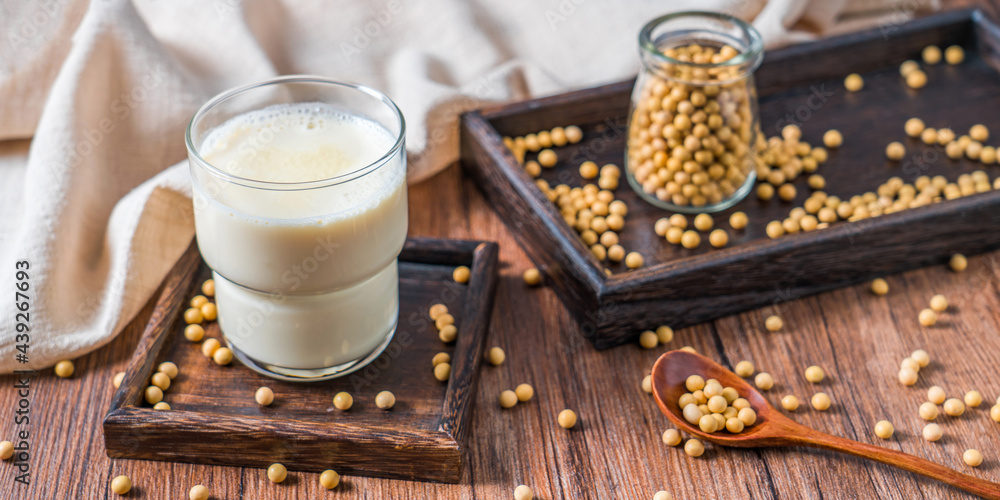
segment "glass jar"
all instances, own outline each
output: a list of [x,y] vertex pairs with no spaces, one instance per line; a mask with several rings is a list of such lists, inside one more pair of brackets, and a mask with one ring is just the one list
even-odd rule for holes
[[763,44],[759,33],[745,22],[726,14],[707,12],[681,12],[660,17],[646,24],[638,36],[643,67],[632,93],[629,117],[629,133],[625,156],[627,181],[641,197],[656,206],[677,212],[692,213],[721,211],[737,203],[751,191],[756,177],[755,160],[759,129],[758,107],[753,73],[763,58]]

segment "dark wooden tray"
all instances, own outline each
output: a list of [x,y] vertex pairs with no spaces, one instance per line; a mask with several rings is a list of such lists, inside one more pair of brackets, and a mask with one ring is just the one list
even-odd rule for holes
[[[184,339],[181,312],[210,274],[193,243],[165,281],[161,295],[103,423],[107,456],[114,457],[265,468],[278,461],[292,470],[317,471],[332,469],[345,474],[458,483],[461,475],[462,455],[470,430],[474,391],[495,291],[498,248],[496,243],[410,238],[400,256],[400,322],[394,338],[386,351],[366,368],[329,382],[293,383],[266,378],[236,362],[220,368],[200,353],[200,346]],[[167,359],[179,365],[180,372],[163,398],[173,407],[168,411],[153,410],[142,395],[156,366]],[[447,305],[461,331],[455,344],[442,345],[427,309],[438,301]],[[435,380],[430,359],[440,351],[451,353],[453,370],[447,385]],[[385,412],[374,405],[374,396],[382,390],[391,390],[398,398],[394,409]],[[332,396],[341,390],[351,392],[355,402],[349,412],[333,409]],[[254,392],[261,386],[269,386],[276,395],[273,405],[263,408],[254,402]],[[468,284],[457,284],[451,277],[453,268],[464,264],[472,269]],[[222,338],[216,322],[206,323],[206,337]]]
[[[551,183],[583,184],[576,168],[585,160],[623,165],[629,99],[633,80],[611,85],[470,112],[461,117],[462,163],[534,262],[541,267],[566,306],[575,314],[583,332],[600,349],[636,339],[641,330],[665,324],[680,327],[901,271],[945,262],[954,253],[975,254],[1000,247],[1000,192],[995,191],[856,222],[839,222],[826,229],[769,240],[763,231],[767,221],[784,219],[792,207],[801,206],[809,192],[804,175],[797,180],[798,195],[793,203],[759,201],[753,194],[733,208],[715,215],[717,227],[728,228],[728,215],[740,209],[751,219],[746,231],[730,231],[730,246],[712,250],[704,239],[699,249],[689,250],[668,243],[652,231],[653,222],[669,213],[641,201],[623,178],[615,196],[627,202],[630,210],[620,236],[625,249],[643,254],[646,267],[628,272],[623,265],[597,261],[502,143],[502,136],[516,136],[573,124],[581,126],[586,134],[580,143],[557,149],[561,162],[541,175]],[[978,11],[964,10],[770,52],[757,73],[762,128],[767,136],[777,135],[792,115],[802,124],[803,140],[821,146],[824,131],[834,128],[844,133],[844,143],[818,171],[827,181],[826,193],[846,197],[872,190],[893,175],[911,183],[918,175],[946,175],[952,182],[959,174],[985,168],[994,178],[1000,167],[945,157],[943,148],[927,146],[903,134],[903,121],[915,115],[937,129],[948,125],[961,134],[975,123],[984,123],[995,133],[990,142],[996,145],[1000,119],[1000,30]],[[905,59],[918,59],[923,46],[963,45],[967,59],[959,66],[940,65],[925,67],[930,82],[921,91],[908,90],[897,70]],[[911,153],[929,151],[925,171],[885,160],[885,145],[902,140]],[[865,90],[852,94],[843,88],[843,78],[853,71],[864,75]],[[605,266],[615,273],[606,277]]]

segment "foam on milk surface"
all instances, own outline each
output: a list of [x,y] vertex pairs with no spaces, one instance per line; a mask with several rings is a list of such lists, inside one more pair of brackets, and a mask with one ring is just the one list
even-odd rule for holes
[[[393,194],[396,188],[405,184],[405,174],[396,169],[379,166],[353,176],[349,175],[375,163],[394,146],[395,136],[375,122],[357,116],[345,115],[329,105],[309,103],[274,106],[236,116],[209,133],[201,148],[203,158],[218,169],[235,176],[250,180],[274,183],[274,191],[234,189],[222,182],[210,198],[237,211],[230,215],[260,224],[277,223],[295,225],[324,223],[334,219],[354,216]],[[283,185],[327,180],[344,175],[341,182],[351,179],[343,189],[282,190]]]
[[291,183],[317,181],[344,175],[375,162],[391,149],[395,138],[386,130],[370,120],[343,114],[328,105],[302,104],[273,106],[237,116],[211,132],[202,145],[203,157],[214,166],[230,174],[252,180],[279,183]]

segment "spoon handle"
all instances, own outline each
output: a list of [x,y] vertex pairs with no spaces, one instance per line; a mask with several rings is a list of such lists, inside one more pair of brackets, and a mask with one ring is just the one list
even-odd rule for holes
[[908,454],[890,449],[875,446],[823,433],[812,431],[807,434],[796,436],[794,440],[801,445],[841,452],[876,461],[937,480],[975,495],[991,500],[1000,500],[1000,484],[981,479],[968,474],[962,473],[939,464]]

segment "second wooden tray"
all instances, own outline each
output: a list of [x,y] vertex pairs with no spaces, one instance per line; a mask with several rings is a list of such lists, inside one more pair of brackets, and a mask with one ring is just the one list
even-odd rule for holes
[[[332,469],[344,474],[448,482],[460,481],[462,456],[471,425],[473,397],[494,296],[498,250],[496,243],[410,238],[399,257],[400,318],[395,337],[382,355],[363,369],[334,380],[312,383],[283,382],[261,376],[235,361],[229,366],[218,366],[201,354],[200,345],[186,341],[181,311],[210,275],[193,243],[168,277],[155,309],[104,420],[105,446],[110,457],[266,468],[277,461],[292,470],[317,471]],[[180,373],[164,394],[171,411],[152,410],[142,395],[159,363],[170,360],[179,366]],[[460,331],[456,343],[442,344],[427,309],[436,302],[446,304]],[[434,379],[431,358],[441,351],[451,353],[452,373],[446,384]],[[376,393],[390,389],[398,400],[392,409],[384,412],[373,403]],[[348,412],[334,409],[331,398],[339,391],[351,392],[355,403]],[[265,407],[255,404],[254,393],[261,386],[271,387],[276,396],[273,404]],[[471,276],[467,284],[458,284],[451,278],[454,266],[470,266]],[[221,338],[217,322],[206,323],[206,337]]]
[[[462,163],[534,262],[545,270],[548,279],[596,347],[603,348],[634,340],[643,329],[666,325],[680,327],[913,268],[946,262],[953,253],[975,254],[1000,247],[1000,192],[994,191],[861,221],[835,223],[831,228],[769,240],[763,230],[768,221],[784,219],[792,207],[801,205],[809,192],[804,175],[796,181],[798,196],[792,203],[761,202],[752,195],[729,210],[714,215],[718,227],[727,227],[728,214],[741,209],[751,220],[745,231],[730,231],[730,246],[712,250],[705,241],[694,251],[671,245],[653,233],[653,221],[671,214],[641,201],[622,178],[616,197],[627,202],[630,211],[620,238],[625,249],[642,253],[647,265],[631,272],[621,264],[599,263],[502,143],[502,139],[574,124],[582,127],[585,137],[577,144],[557,149],[561,162],[541,175],[551,183],[583,184],[576,168],[585,160],[622,165],[632,80],[622,83],[467,113],[462,117]],[[775,136],[788,123],[801,123],[803,140],[818,146],[826,129],[839,129],[845,142],[817,172],[827,179],[827,193],[845,198],[871,190],[894,175],[912,183],[918,175],[943,175],[953,182],[961,174],[984,168],[993,179],[1000,168],[963,159],[956,161],[946,158],[943,147],[930,147],[903,135],[904,120],[920,116],[930,127],[950,127],[960,134],[979,122],[1000,133],[1000,30],[978,11],[964,10],[770,52],[757,73],[762,128],[767,136]],[[906,88],[897,66],[906,59],[918,59],[923,48],[929,45],[965,47],[966,59],[960,66],[927,66],[928,86],[918,91]],[[903,141],[909,151],[906,162],[887,162],[883,152],[890,141]],[[844,90],[843,77],[852,71],[864,75],[865,89],[854,94]],[[606,277],[605,266],[615,273]]]

